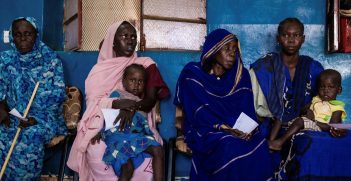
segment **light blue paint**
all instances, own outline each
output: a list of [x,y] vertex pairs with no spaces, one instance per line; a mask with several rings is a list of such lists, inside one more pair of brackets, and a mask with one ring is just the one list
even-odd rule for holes
[[297,16],[302,19],[304,23],[311,24],[325,24],[325,8],[326,4],[325,0],[207,0],[207,20],[209,27],[213,24],[276,24],[280,22],[282,17]]
[[0,13],[0,19],[1,17],[0,25],[0,51],[6,50],[10,48],[10,45],[3,43],[3,30],[9,30],[11,24],[14,19],[18,17],[31,16],[36,18],[40,32],[42,32],[42,41],[46,43],[49,47],[55,50],[63,50],[63,0],[56,0],[52,1],[48,0],[1,0]]
[[37,19],[40,31],[42,30],[43,12],[43,0],[35,0],[31,1],[25,0],[1,0],[0,11],[0,43],[0,51],[6,50],[10,48],[10,44],[4,44],[3,41],[3,31],[5,30],[9,30],[10,27],[13,20],[18,17],[29,16],[31,16]]
[[[213,29],[218,28],[223,28],[228,30],[237,35],[240,41],[243,59],[245,66],[247,67],[256,60],[267,53],[274,51],[279,51],[280,47],[276,42],[277,28],[278,24],[233,24],[222,24],[217,27],[213,27]],[[300,53],[306,55],[310,56],[322,63],[325,68],[332,68],[337,70],[341,73],[343,77],[351,76],[351,71],[349,66],[345,66],[351,62],[351,54],[326,54],[325,51],[325,38],[324,40],[325,31],[324,25],[305,25],[305,42],[302,47]]]
[[190,52],[155,52],[149,51],[147,52],[141,52],[139,56],[145,56],[150,57],[156,62],[159,69],[164,80],[170,89],[171,95],[165,100],[161,102],[161,110],[162,122],[159,128],[160,133],[163,138],[168,139],[176,136],[176,131],[174,125],[175,111],[175,107],[173,103],[175,88],[178,77],[181,71],[185,64],[191,61],[199,61],[200,53]]
[[54,50],[58,51],[62,51],[64,46],[64,41],[63,24],[64,12],[63,7],[64,5],[63,0],[44,0],[44,7],[43,12],[44,10],[43,23],[43,42],[45,42],[48,46]]
[[[346,123],[351,123],[351,76],[346,76],[348,77],[343,77],[342,86],[343,86],[343,90],[341,94],[341,95],[338,96],[338,100],[339,99],[344,101],[346,105],[345,104],[345,109],[347,113]],[[350,61],[348,66],[349,68],[350,66]]]

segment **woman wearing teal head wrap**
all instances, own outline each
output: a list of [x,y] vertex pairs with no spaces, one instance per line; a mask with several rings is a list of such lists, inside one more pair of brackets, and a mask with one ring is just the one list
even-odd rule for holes
[[[0,155],[0,164],[3,165],[18,126],[23,127],[13,151],[2,180],[38,180],[42,169],[44,153],[44,144],[48,143],[56,135],[61,135],[66,134],[66,129],[63,118],[61,105],[65,97],[63,70],[62,64],[55,53],[40,40],[40,36],[35,19],[31,17],[22,17],[14,20],[10,29],[10,41],[12,49],[0,53]],[[35,86],[36,82],[40,82],[40,84],[33,102],[27,115],[31,123],[20,122],[13,116],[8,113],[11,109],[15,108],[22,114],[25,110]],[[37,124],[29,124],[34,122]]]

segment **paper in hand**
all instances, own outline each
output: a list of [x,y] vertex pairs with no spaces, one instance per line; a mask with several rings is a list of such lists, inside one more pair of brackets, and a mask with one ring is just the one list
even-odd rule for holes
[[114,122],[116,118],[119,114],[120,110],[119,109],[115,109],[103,108],[102,110],[101,108],[104,117],[105,123],[105,131],[117,126],[119,126],[120,122],[119,120],[114,126]]
[[258,125],[259,124],[243,112],[239,115],[239,116],[237,120],[233,127],[233,129],[237,129],[245,133],[251,133]]
[[27,121],[28,119],[23,117],[16,108],[14,108],[8,113],[24,121]]

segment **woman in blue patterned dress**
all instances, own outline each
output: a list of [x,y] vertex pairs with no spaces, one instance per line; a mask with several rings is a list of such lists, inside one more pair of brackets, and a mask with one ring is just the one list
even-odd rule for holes
[[[0,138],[0,164],[3,165],[16,132],[19,125],[23,128],[19,136],[8,164],[3,177],[4,180],[39,180],[40,175],[43,163],[44,151],[44,144],[48,143],[55,135],[66,134],[66,129],[62,114],[62,109],[61,105],[65,98],[65,94],[62,63],[51,49],[39,40],[40,35],[38,29],[35,19],[31,17],[22,17],[14,20],[10,29],[10,41],[12,49],[0,53]],[[27,116],[33,122],[37,124],[31,124],[21,121],[21,125],[19,120],[7,112],[15,107],[21,114],[25,110],[35,86],[39,80],[40,84],[33,102]]]

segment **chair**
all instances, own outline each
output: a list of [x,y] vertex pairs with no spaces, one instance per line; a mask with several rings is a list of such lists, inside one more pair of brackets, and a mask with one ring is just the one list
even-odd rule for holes
[[184,115],[183,114],[182,108],[177,106],[176,109],[175,122],[175,126],[177,130],[177,137],[175,138],[170,139],[168,146],[168,154],[167,152],[168,157],[167,176],[167,181],[173,181],[175,177],[175,159],[176,153],[180,153],[189,157],[191,157],[192,153],[191,149],[190,149],[184,141],[183,126]]
[[52,148],[58,145],[62,142],[62,146],[60,164],[58,175],[58,180],[62,180],[64,179],[64,175],[67,157],[68,155],[68,148],[69,144],[74,138],[76,134],[76,129],[81,116],[79,115],[81,114],[82,96],[80,91],[77,87],[71,86],[67,86],[66,89],[67,98],[63,104],[63,110],[64,118],[66,125],[68,129],[68,134],[65,136],[62,135],[54,137],[49,144],[46,145],[46,148]]

